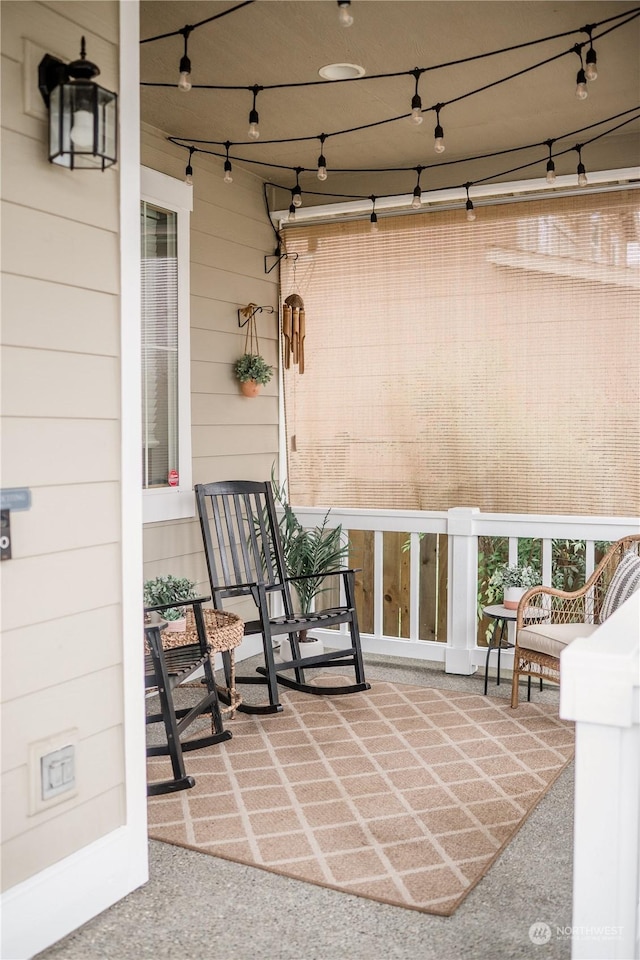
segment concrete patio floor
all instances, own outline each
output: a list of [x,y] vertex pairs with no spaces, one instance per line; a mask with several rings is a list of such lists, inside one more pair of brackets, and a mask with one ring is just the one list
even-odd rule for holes
[[[522,960],[569,960],[572,944],[563,931],[571,925],[573,798],[573,768],[570,764],[536,808],[517,835],[452,917],[437,917],[344,894],[157,841],[149,843],[150,875],[149,882],[60,942],[38,955],[39,960],[133,960],[139,958],[194,960],[350,960]],[[482,693],[483,679],[480,672],[471,677],[444,674],[441,667],[397,659],[367,656],[367,677]],[[552,937],[542,946],[532,941],[528,932],[538,922],[549,925]],[[558,690],[553,686],[533,692],[533,699],[558,703]],[[510,684],[505,677],[499,688],[491,678],[488,696],[509,697]]]

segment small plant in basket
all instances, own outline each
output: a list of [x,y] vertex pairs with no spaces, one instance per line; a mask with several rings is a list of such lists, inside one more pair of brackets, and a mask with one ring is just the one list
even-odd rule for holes
[[[175,577],[171,574],[144,581],[144,600],[145,606],[153,606],[181,601],[188,601],[198,596],[195,591],[196,583],[188,578]],[[173,624],[182,622],[185,617],[184,608],[177,605],[161,612],[161,618]]]

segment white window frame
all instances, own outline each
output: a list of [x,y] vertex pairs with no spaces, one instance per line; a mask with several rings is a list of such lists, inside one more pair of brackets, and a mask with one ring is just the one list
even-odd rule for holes
[[143,490],[143,522],[148,523],[195,517],[195,504],[192,482],[190,353],[190,250],[189,246],[190,230],[190,215],[193,208],[193,189],[183,182],[146,167],[141,167],[141,200],[177,214],[177,258],[178,302],[178,394],[179,484],[175,487]]

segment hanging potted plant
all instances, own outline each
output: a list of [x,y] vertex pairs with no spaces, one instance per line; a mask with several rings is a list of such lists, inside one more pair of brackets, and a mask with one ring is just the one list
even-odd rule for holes
[[[162,604],[194,599],[197,595],[195,591],[196,583],[188,578],[181,578],[167,575],[144,581],[144,600],[145,606],[154,606]],[[161,611],[159,618],[167,623],[166,630],[170,632],[184,632],[186,628],[186,613],[184,608],[178,605]]]
[[259,394],[261,386],[269,382],[273,376],[273,367],[267,364],[263,357],[259,354],[245,353],[234,364],[234,373],[240,383],[242,392],[245,396],[254,397]]
[[504,564],[496,568],[489,581],[489,585],[497,589],[503,589],[503,606],[508,609],[517,609],[521,597],[531,588],[540,584],[540,577],[537,571],[531,566],[521,566]]
[[247,323],[247,329],[245,338],[244,353],[234,364],[234,373],[240,384],[242,393],[248,397],[254,397],[259,394],[261,386],[269,382],[273,376],[273,367],[269,365],[261,355],[258,340],[256,322],[256,313],[257,309],[254,304],[249,304],[244,312],[251,310]]

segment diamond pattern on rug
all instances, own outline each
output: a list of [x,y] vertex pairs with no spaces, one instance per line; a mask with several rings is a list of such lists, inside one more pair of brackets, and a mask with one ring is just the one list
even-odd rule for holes
[[[574,725],[559,719],[554,705],[526,703],[513,712],[506,702],[472,694],[387,682],[375,682],[370,691],[326,699],[289,691],[282,693],[283,714],[262,716],[238,714],[228,723],[233,739],[184,756],[188,772],[197,780],[193,790],[149,798],[149,836],[349,893],[429,913],[451,915],[492,864],[573,756]],[[150,780],[171,776],[168,758],[148,758]]]

